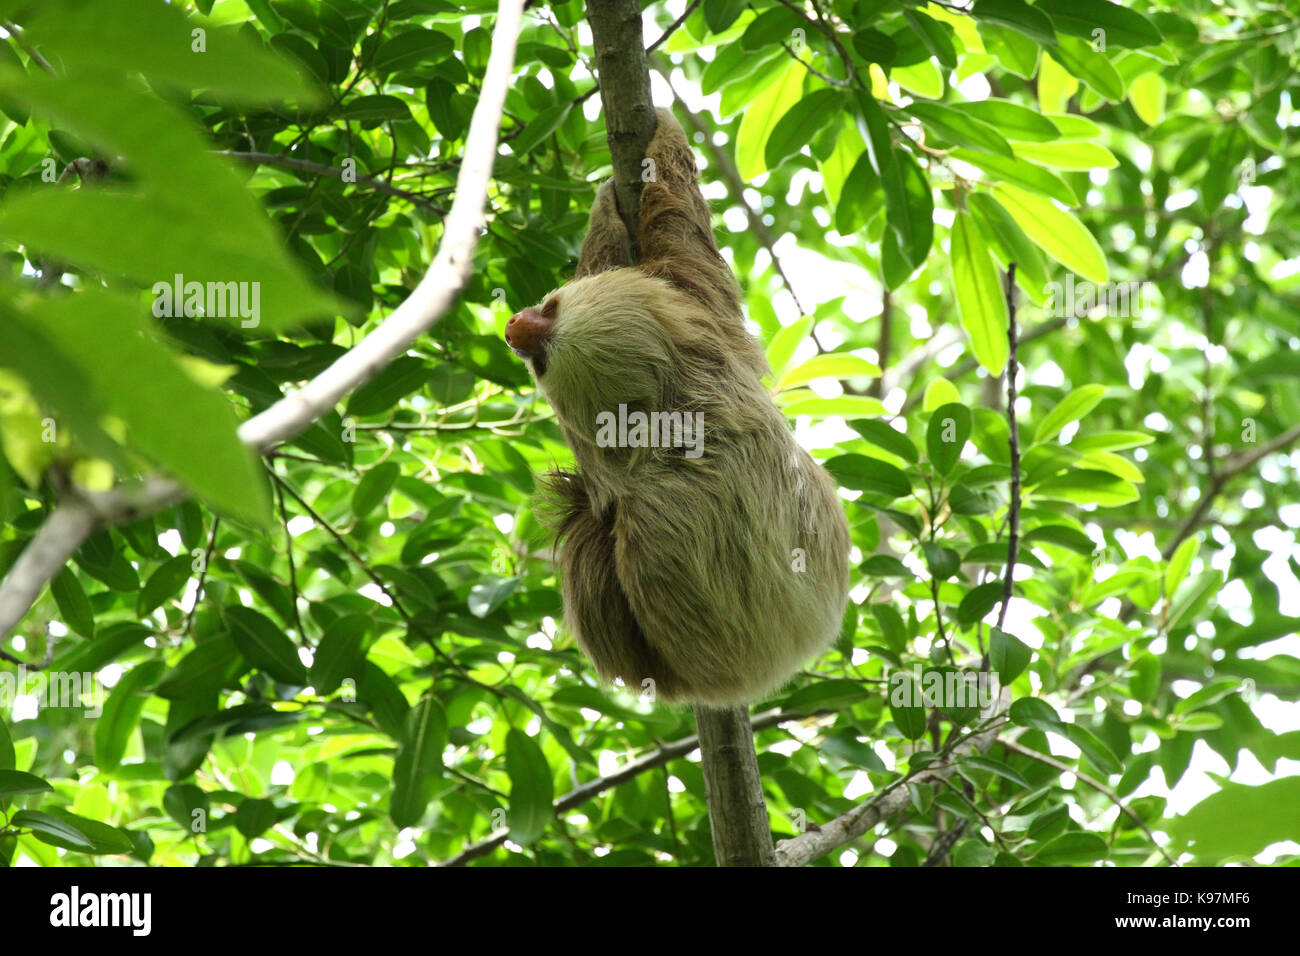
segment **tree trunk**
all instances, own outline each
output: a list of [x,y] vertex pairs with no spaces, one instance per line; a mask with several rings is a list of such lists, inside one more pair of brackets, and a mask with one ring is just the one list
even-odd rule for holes
[[753,741],[753,735],[747,707],[741,706],[719,709],[696,706],[695,711],[715,858],[717,866],[775,866],[775,851]]

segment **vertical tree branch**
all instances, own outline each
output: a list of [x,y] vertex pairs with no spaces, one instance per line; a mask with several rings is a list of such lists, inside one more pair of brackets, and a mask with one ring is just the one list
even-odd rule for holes
[[596,63],[613,169],[618,209],[631,237],[633,259],[638,260],[639,203],[642,184],[642,163],[656,124],[650,89],[648,65],[643,39],[640,3],[636,0],[587,0],[587,14],[593,37]]
[[[638,231],[642,162],[657,123],[650,94],[648,62],[642,35],[641,12],[638,0],[588,0],[587,4],[611,157],[619,212],[633,238],[632,259],[640,260],[635,240]],[[718,866],[771,866],[776,862],[747,707],[695,708],[715,856]]]
[[775,852],[747,707],[741,706],[718,709],[696,706],[695,711],[715,858],[717,866],[775,866]]
[[[1016,262],[1011,262],[1008,267],[1004,287],[1008,313],[1008,330],[1009,352],[1006,370],[1007,414],[1009,433],[1010,473],[1010,494],[1008,518],[1008,553],[997,625],[1000,630],[1003,626],[1014,585],[1014,573],[1018,552],[1020,500],[1020,450],[1017,418],[1015,408],[1017,398],[1016,381],[1018,373],[1018,333],[1015,304],[1015,280]],[[982,666],[988,667],[987,652]]]

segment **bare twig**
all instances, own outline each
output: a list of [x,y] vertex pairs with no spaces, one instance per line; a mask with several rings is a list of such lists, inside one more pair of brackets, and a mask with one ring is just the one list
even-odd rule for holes
[[[1018,334],[1015,303],[1015,280],[1016,262],[1010,262],[1006,276],[1004,290],[1008,311],[1008,334],[1009,352],[1006,369],[1007,415],[1009,431],[1010,485],[1008,511],[1008,552],[997,624],[999,630],[1003,627],[1013,589],[1019,539],[1020,493],[1020,450],[1017,414],[1015,408],[1017,397],[1016,379],[1018,374]],[[983,661],[983,667],[988,668],[987,652]]]
[[1171,866],[1179,866],[1176,861],[1156,840],[1154,835],[1137,814],[1129,808],[1111,788],[1082,771],[1012,740],[1002,740],[1001,744],[1008,749],[1050,766],[1063,772],[1073,773],[1079,780],[1108,798],[1141,829],[1155,847]]
[[1005,724],[1000,718],[1010,701],[1009,689],[1003,688],[991,712],[994,716],[992,725],[975,734],[958,746],[946,760],[930,766],[918,773],[901,779],[874,797],[817,829],[778,843],[776,853],[778,866],[803,866],[857,839],[879,823],[904,811],[911,804],[911,795],[905,783],[917,784],[944,780],[955,772],[955,762],[963,756],[985,751],[994,743]]
[[440,215],[446,211],[423,196],[394,186],[387,182],[370,177],[357,175],[354,179],[344,180],[344,170],[328,165],[275,153],[231,150],[216,150],[215,154],[229,157],[255,164],[261,164],[336,179],[352,184],[360,185],[394,197],[404,199]]

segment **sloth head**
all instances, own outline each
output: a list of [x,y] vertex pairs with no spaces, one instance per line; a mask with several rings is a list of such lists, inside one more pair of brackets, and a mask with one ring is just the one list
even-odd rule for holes
[[680,380],[683,360],[679,341],[674,341],[676,294],[664,284],[627,268],[575,280],[547,297],[539,306],[522,310],[510,319],[505,332],[506,343],[525,361],[562,420],[582,431],[594,428],[596,413],[615,410],[620,404],[662,410],[673,400],[674,384]]

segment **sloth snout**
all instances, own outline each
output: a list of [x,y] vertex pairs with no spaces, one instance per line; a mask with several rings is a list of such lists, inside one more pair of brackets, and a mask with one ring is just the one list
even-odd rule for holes
[[523,310],[511,317],[505,331],[505,341],[516,353],[529,358],[537,358],[544,355],[546,346],[551,338],[553,319],[544,315],[538,309],[530,307]]

